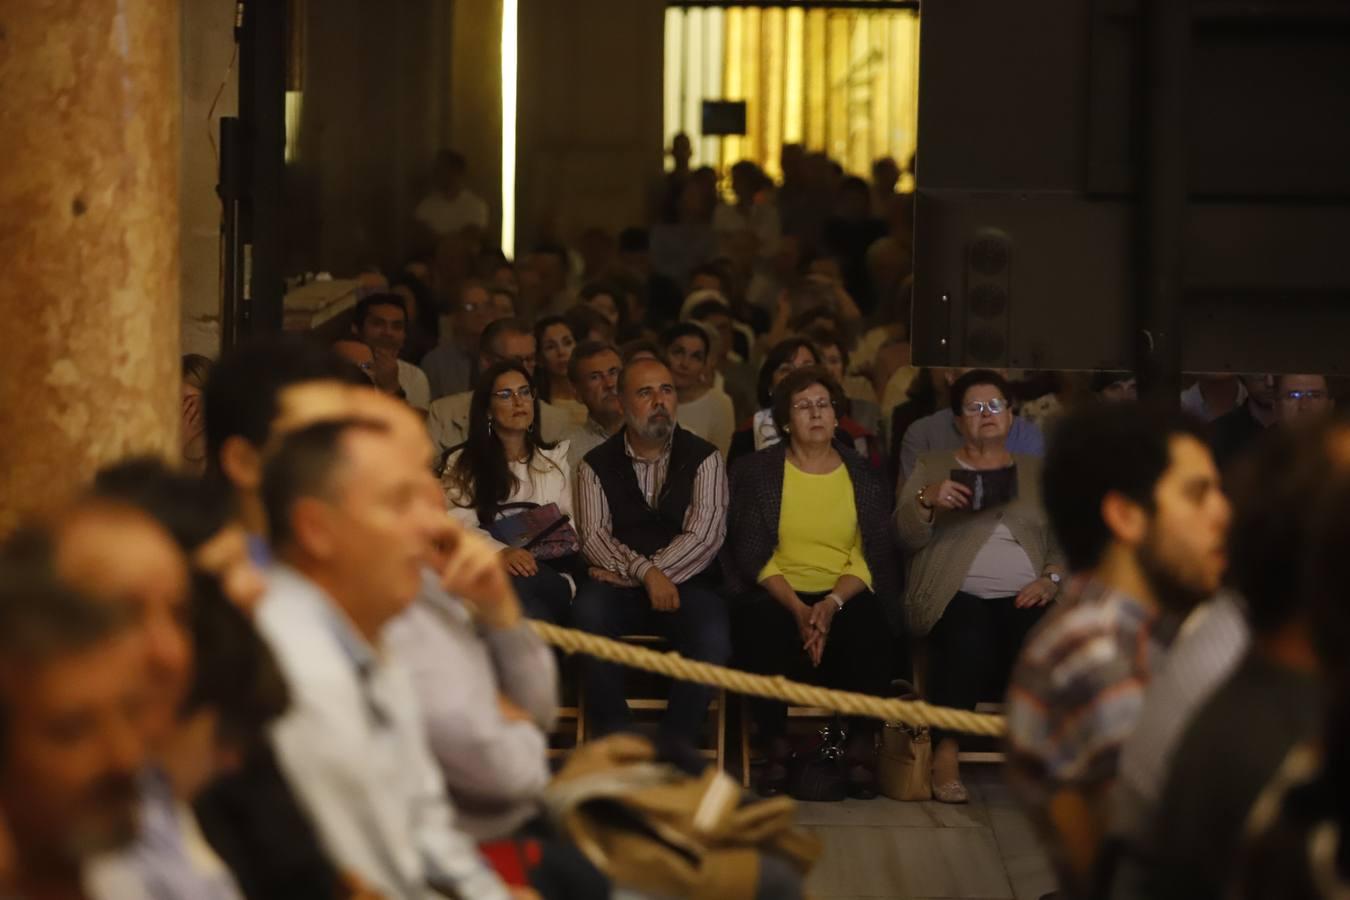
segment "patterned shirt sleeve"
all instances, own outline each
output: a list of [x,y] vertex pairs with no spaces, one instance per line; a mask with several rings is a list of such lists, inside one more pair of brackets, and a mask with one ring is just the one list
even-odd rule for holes
[[709,567],[725,541],[729,491],[724,461],[720,453],[711,453],[700,466],[695,475],[691,500],[685,515],[683,531],[647,563],[642,558],[632,572],[639,581],[651,566],[657,566],[673,583],[680,584]]

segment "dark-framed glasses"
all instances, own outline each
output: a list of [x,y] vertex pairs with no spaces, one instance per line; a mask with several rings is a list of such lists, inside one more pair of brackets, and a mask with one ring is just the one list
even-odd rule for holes
[[988,401],[968,401],[962,407],[964,415],[971,417],[980,416],[985,414],[998,415],[1008,409],[1008,404],[1004,399],[994,398]]
[[1329,394],[1326,390],[1318,389],[1311,389],[1309,390],[1293,390],[1282,393],[1283,398],[1296,403],[1304,400],[1315,401],[1325,400]]

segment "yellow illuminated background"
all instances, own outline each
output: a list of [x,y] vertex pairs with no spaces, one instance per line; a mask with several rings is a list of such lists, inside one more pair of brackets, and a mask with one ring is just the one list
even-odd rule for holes
[[[824,151],[851,173],[868,176],[873,159],[892,155],[904,169],[916,145],[919,14],[878,3],[878,8],[820,8],[804,3],[793,7],[669,7],[665,24],[664,120],[666,145],[681,130],[693,139],[694,165],[712,165],[724,174],[735,161],[748,158],[760,164],[772,178],[781,176],[779,157],[782,143],[803,143],[809,151]],[[721,138],[701,136],[701,104],[704,99],[747,101],[746,135]]]

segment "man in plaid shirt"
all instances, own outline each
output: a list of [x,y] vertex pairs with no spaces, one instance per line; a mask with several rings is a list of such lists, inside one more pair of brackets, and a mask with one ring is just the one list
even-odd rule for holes
[[1045,508],[1075,576],[1065,598],[1028,639],[1013,675],[1007,710],[1011,777],[1047,839],[1066,894],[1088,895],[1108,822],[1108,804],[1122,744],[1135,725],[1149,681],[1187,612],[1218,589],[1226,565],[1225,544],[1230,513],[1210,451],[1190,424],[1178,416],[1132,406],[1096,406],[1067,417],[1057,429],[1047,456],[1043,487]]

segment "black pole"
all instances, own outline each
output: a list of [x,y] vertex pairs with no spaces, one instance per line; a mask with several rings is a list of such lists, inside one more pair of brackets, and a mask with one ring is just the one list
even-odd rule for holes
[[242,161],[246,188],[241,206],[241,300],[239,314],[242,335],[275,332],[282,330],[284,285],[282,268],[283,246],[282,200],[285,144],[285,76],[287,9],[286,0],[241,0],[239,104],[243,150]]
[[1139,254],[1136,330],[1136,365],[1142,396],[1174,404],[1179,402],[1181,375],[1181,336],[1179,332],[1179,306],[1183,299],[1187,202],[1186,174],[1188,138],[1187,87],[1191,37],[1191,0],[1147,0],[1143,24],[1140,69],[1143,88],[1142,144],[1139,156],[1137,243]]
[[241,229],[241,210],[244,194],[244,182],[241,156],[243,149],[239,119],[235,117],[222,117],[220,124],[220,157],[217,192],[222,204],[220,265],[221,269],[221,351],[228,350],[238,342],[241,333],[248,333],[247,324],[240,321],[245,292],[243,282],[243,237]]

